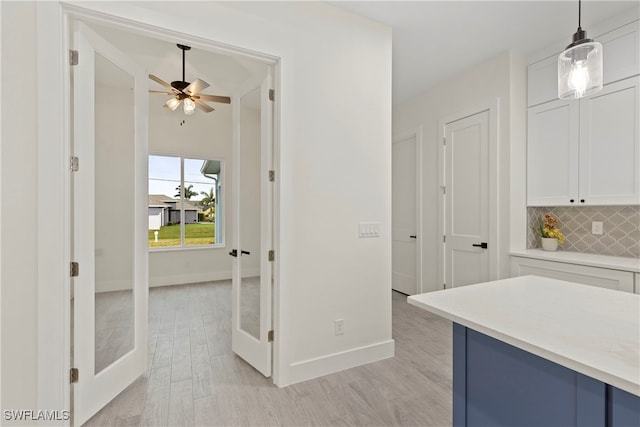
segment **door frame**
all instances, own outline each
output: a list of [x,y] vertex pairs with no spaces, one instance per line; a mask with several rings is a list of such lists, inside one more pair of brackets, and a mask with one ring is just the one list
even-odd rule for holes
[[[446,151],[445,138],[447,125],[456,121],[487,111],[489,115],[488,167],[489,171],[489,246],[488,250],[489,262],[489,280],[494,280],[498,278],[499,256],[501,245],[499,239],[500,234],[498,229],[499,219],[499,183],[502,176],[508,177],[509,171],[503,173],[500,169],[499,147],[500,139],[498,134],[499,98],[496,98],[444,117],[438,120],[438,137],[437,141],[438,151],[438,200],[437,204],[438,218],[438,238],[438,248],[437,252],[438,282],[444,288],[449,288],[445,281],[445,256],[446,244],[444,240],[445,233],[446,203],[445,185],[446,169]],[[509,229],[509,223],[502,226]]]
[[[280,112],[281,58],[276,56],[152,25],[145,22],[131,20],[74,4],[55,2],[38,2],[36,6],[37,75],[38,119],[37,159],[38,205],[49,207],[38,211],[39,238],[37,270],[37,303],[39,315],[37,321],[37,348],[48,350],[37,352],[37,399],[39,407],[67,410],[71,408],[69,373],[71,366],[71,320],[69,266],[71,261],[71,172],[69,166],[71,151],[71,67],[68,61],[74,20],[104,24],[144,36],[173,42],[178,39],[207,51],[232,53],[263,61],[272,66],[274,87],[276,95],[273,107],[273,167],[278,172],[280,164]],[[279,252],[280,202],[280,178],[273,183],[273,246]],[[280,272],[279,257],[275,258],[273,265],[273,328],[279,328],[279,294]],[[273,344],[273,382],[278,385],[279,373],[279,345],[277,334]],[[52,254],[51,248],[63,249]],[[70,425],[68,419],[60,425]],[[52,223],[60,226],[49,227]]]
[[422,145],[423,141],[422,134],[422,125],[400,133],[393,136],[391,142],[392,145],[403,140],[413,137],[415,141],[416,183],[416,234],[417,238],[416,245],[416,291],[418,294],[426,291],[423,282],[423,264],[422,260],[423,252],[423,238],[422,215],[422,201],[423,203],[422,190],[423,175],[422,166]]

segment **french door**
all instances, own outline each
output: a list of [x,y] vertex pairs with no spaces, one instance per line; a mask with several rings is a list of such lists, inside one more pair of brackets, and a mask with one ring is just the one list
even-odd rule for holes
[[269,181],[273,155],[272,134],[273,106],[269,94],[273,82],[270,71],[262,81],[248,86],[235,97],[233,103],[234,128],[233,175],[234,200],[233,207],[233,248],[229,254],[233,256],[232,279],[232,350],[265,376],[272,376],[272,347],[270,335],[272,328],[272,264],[269,253],[272,247],[273,182]]
[[147,124],[148,86],[146,74],[120,52],[82,23],[76,22],[73,44],[78,54],[78,64],[72,67],[73,93],[73,155],[76,160],[72,177],[72,259],[79,264],[77,274],[73,279],[72,300],[72,367],[78,370],[77,381],[73,384],[72,415],[73,425],[81,425],[147,370],[148,347],[147,340],[148,281],[147,226]]

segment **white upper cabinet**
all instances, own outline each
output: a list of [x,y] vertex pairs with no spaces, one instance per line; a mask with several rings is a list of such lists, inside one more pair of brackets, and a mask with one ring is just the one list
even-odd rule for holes
[[[620,80],[640,74],[640,21],[635,21],[600,35],[592,38],[603,44],[603,80],[605,85]],[[528,106],[532,106],[557,99],[557,59],[560,52],[568,42],[558,44],[558,51],[553,54],[533,63],[528,66]]]
[[580,176],[579,185],[580,199],[591,205],[634,204],[640,204],[640,137],[639,78],[635,77],[607,85],[601,92],[580,101]]
[[578,103],[570,100],[558,100],[529,108],[528,115],[528,150],[527,154],[528,164],[527,173],[528,193],[528,205],[533,206],[545,206],[568,205],[575,203],[578,192],[578,176],[579,112]]
[[640,204],[640,117],[639,76],[606,85],[598,94],[578,100],[554,100],[528,109],[528,152],[527,156],[528,206],[619,205]]
[[603,82],[606,84],[640,74],[640,21],[636,21],[604,34],[596,38],[603,46]]
[[557,63],[558,55],[553,55],[528,66],[528,106],[538,105],[542,103],[558,99],[558,88],[557,84],[558,74],[558,67]]

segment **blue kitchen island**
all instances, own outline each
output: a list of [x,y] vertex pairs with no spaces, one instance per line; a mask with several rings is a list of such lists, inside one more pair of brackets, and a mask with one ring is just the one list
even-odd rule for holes
[[524,276],[412,296],[407,299],[412,304],[453,321],[453,426],[640,426],[640,295],[534,276]]

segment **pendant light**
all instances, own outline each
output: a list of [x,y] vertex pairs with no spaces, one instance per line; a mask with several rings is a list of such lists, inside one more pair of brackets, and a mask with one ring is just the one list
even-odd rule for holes
[[581,0],[579,0],[578,11],[578,26],[577,31],[573,35],[572,43],[558,56],[558,97],[561,99],[577,99],[597,92],[602,89],[603,83],[602,47],[601,43],[588,39],[586,33],[581,27]]

